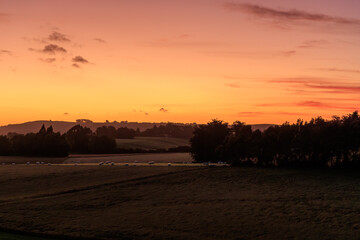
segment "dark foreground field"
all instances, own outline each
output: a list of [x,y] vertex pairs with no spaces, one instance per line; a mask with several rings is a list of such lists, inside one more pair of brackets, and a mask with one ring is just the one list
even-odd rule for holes
[[102,239],[358,239],[360,235],[360,175],[352,173],[321,171],[303,171],[272,169],[248,169],[221,167],[210,168],[200,167],[152,167],[96,166],[58,166],[40,166],[8,165],[0,167],[0,227],[19,231]]

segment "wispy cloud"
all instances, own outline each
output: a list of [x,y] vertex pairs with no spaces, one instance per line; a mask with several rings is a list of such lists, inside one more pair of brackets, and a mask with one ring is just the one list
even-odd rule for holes
[[338,92],[349,93],[360,93],[360,85],[351,85],[353,84],[345,85],[332,85],[328,84],[326,85],[320,84],[305,84],[306,87],[316,89],[325,90],[325,91],[329,90]]
[[30,51],[36,51],[45,53],[50,54],[62,53],[66,53],[67,51],[66,49],[62,47],[55,44],[48,44],[50,45],[46,45],[43,49],[39,50],[33,49],[34,48],[29,48]]
[[52,63],[56,61],[56,58],[40,58],[40,60],[46,63]]
[[108,43],[106,41],[100,38],[95,38],[92,40],[99,42],[100,43],[104,43],[102,44]]
[[77,64],[75,63],[71,65],[71,66],[75,68],[79,68],[81,67]]
[[76,63],[79,63],[86,64],[90,62],[83,57],[81,56],[77,56],[73,58],[72,61]]
[[295,89],[286,89],[289,91],[303,91],[303,92],[316,90],[322,93],[360,93],[360,84],[355,83],[351,82],[347,82],[343,79],[331,79],[312,77],[300,77],[298,78],[283,78],[266,80],[266,82],[276,84],[282,84],[288,87],[294,87]]
[[8,50],[0,50],[0,55],[6,55],[4,54],[8,55],[12,55],[12,52]]
[[46,39],[42,38],[36,38],[26,37],[22,37],[22,39],[28,42],[33,42],[45,44],[48,44],[48,41]]
[[278,104],[274,104],[270,103],[272,104],[267,103],[263,103],[261,104],[257,104],[253,106],[260,107],[267,107],[278,106]]
[[295,9],[285,10],[281,10],[267,7],[249,3],[232,3],[228,2],[224,4],[226,9],[233,11],[237,11],[256,16],[257,17],[269,19],[274,20],[283,20],[288,22],[286,23],[292,22],[300,21],[315,22],[330,23],[348,25],[360,25],[360,20],[347,18],[318,13],[313,13]]
[[71,42],[71,41],[68,36],[64,34],[57,31],[54,31],[45,37],[22,37],[22,39],[28,42],[35,42],[45,44],[50,44],[53,42],[63,43],[67,43]]
[[294,116],[298,116],[301,117],[299,116],[311,115],[309,114],[302,113],[296,112],[290,112],[278,111],[280,112],[275,112],[272,114],[279,115],[283,115]]
[[305,41],[298,46],[298,48],[315,48],[323,46],[327,44],[328,44],[330,43],[326,40],[309,40]]
[[331,68],[319,68],[321,69],[317,69],[323,71],[336,72],[351,73],[353,73],[360,74],[360,70],[352,69],[347,69]]
[[164,108],[160,108],[159,111],[164,113],[168,113],[168,110]]
[[68,51],[64,48],[54,44],[48,44],[50,45],[46,45],[42,51],[42,52],[52,54],[54,54],[58,52],[65,53]]
[[[299,107],[313,108],[320,109],[341,110],[352,111],[356,110],[356,107],[352,106],[352,103],[358,101],[354,99],[351,101],[342,102],[341,104],[332,104],[336,100],[334,99],[328,99],[328,101],[322,98],[321,100],[308,100],[297,102],[274,103],[256,104],[255,107],[270,108],[270,109],[274,107],[284,107],[288,108]],[[275,113],[278,115],[306,115],[295,112],[284,112],[280,111]],[[331,103],[328,103],[329,100]]]
[[264,112],[238,112],[237,115],[241,117],[255,117],[260,115],[267,114]]
[[304,101],[302,102],[296,103],[297,107],[298,106],[313,107],[320,108],[328,107],[328,105],[322,102],[314,101]]
[[293,116],[297,116],[300,118],[301,116],[312,115],[310,114],[299,112],[295,112],[277,111],[267,111],[263,112],[257,111],[259,112],[241,112],[237,113],[237,116],[242,117],[257,117],[267,115],[274,115],[278,116],[279,115]]
[[329,83],[329,80],[323,78],[313,77],[291,77],[287,78],[278,78],[265,80],[270,83],[287,84],[306,84],[319,83],[317,84],[324,83]]
[[296,51],[294,50],[290,50],[292,51],[282,51],[281,54],[283,56],[289,57],[295,55],[296,53]]
[[225,85],[225,86],[233,88],[241,88],[239,84],[235,83],[228,83],[226,84]]
[[64,34],[54,31],[55,32],[53,32],[49,35],[47,39],[51,41],[62,42],[70,42],[70,39]]
[[[142,110],[140,110],[137,112],[145,114],[147,117],[149,114],[149,113]],[[135,112],[136,112],[136,110],[132,110]]]
[[329,104],[323,102],[317,101],[304,101],[296,103],[296,106],[303,107],[308,107],[320,109],[334,109],[351,111],[355,111],[358,107],[346,106],[337,105]]

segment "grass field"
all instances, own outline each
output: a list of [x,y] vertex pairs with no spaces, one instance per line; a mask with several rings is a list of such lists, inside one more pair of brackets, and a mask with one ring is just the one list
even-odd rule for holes
[[56,164],[66,163],[66,164],[79,162],[80,163],[95,163],[104,162],[108,161],[118,163],[147,163],[153,161],[156,163],[191,163],[193,160],[189,153],[145,153],[141,154],[83,154],[71,155],[67,158],[50,158],[32,157],[10,156],[0,156],[0,164],[4,163],[9,164],[15,163],[16,164],[24,164],[28,162],[31,164],[35,164],[36,162],[40,162]]
[[75,157],[71,157],[64,161],[64,163],[72,163],[76,162],[85,163],[97,163],[102,162],[109,161],[117,163],[132,163],[136,162],[141,163],[148,163],[149,161],[153,161],[156,163],[191,163],[193,160],[189,153],[151,153],[149,154],[125,154],[103,155],[76,155]]
[[182,146],[189,146],[189,140],[185,139],[178,138],[158,137],[137,137],[133,139],[116,139],[117,145],[118,148],[127,149],[137,149],[150,150],[165,149],[174,148]]
[[35,162],[54,163],[62,163],[68,158],[64,157],[57,158],[41,157],[31,157],[13,156],[0,156],[0,163],[12,164],[13,163],[19,164],[23,164],[28,162],[32,164],[37,163]]
[[197,167],[138,167],[81,165],[75,166],[70,165],[36,166],[17,165],[0,167],[0,227],[28,232],[73,236],[92,237],[99,239],[256,239],[360,239],[360,176],[356,173],[344,172],[218,167],[213,168]]

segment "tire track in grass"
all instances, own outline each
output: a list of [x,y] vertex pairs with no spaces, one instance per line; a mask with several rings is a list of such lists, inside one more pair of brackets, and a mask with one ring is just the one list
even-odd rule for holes
[[147,176],[124,180],[106,183],[99,184],[83,187],[67,190],[50,193],[40,194],[36,195],[17,198],[16,198],[5,200],[0,201],[0,206],[3,205],[10,203],[25,201],[34,200],[39,200],[45,198],[55,197],[64,195],[69,194],[82,192],[96,189],[111,186],[141,181],[159,178],[167,176],[174,175],[187,172],[196,171],[207,169],[208,168],[191,168],[193,169],[188,169],[181,171],[174,171]]

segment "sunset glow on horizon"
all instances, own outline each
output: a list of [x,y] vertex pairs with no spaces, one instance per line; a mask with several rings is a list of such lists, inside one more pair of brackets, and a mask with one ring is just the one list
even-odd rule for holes
[[294,122],[299,118],[307,120],[317,116],[328,118],[334,115],[344,115],[360,109],[360,2],[356,0],[289,1],[285,0],[185,0],[181,1],[159,0],[106,0],[48,1],[0,0],[0,78],[2,89],[0,97],[0,125],[36,120],[50,120],[73,121],[84,118],[96,121],[116,121],[205,123],[215,118],[230,122],[238,120],[249,124]]

